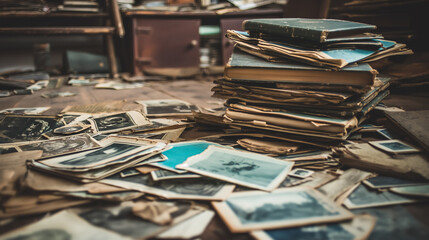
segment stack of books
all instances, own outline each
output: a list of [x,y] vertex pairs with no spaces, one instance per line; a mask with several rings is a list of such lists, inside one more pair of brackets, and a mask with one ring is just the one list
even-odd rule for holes
[[405,45],[384,39],[381,35],[370,33],[376,26],[361,23],[331,19],[313,19],[284,18],[280,19],[256,19],[243,21],[243,28],[248,32],[228,31],[227,37],[235,41],[236,45],[230,60],[225,69],[223,78],[215,81],[217,85],[213,88],[214,96],[226,99],[227,109],[223,120],[230,126],[245,129],[256,129],[318,139],[345,140],[350,134],[359,129],[359,124],[366,119],[368,112],[389,94],[389,79],[380,77],[377,72],[367,63],[389,56],[413,53]]

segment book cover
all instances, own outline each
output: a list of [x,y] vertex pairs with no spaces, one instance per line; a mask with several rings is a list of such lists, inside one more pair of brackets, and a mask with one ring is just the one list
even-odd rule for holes
[[226,79],[241,79],[261,81],[296,83],[329,84],[364,86],[373,85],[377,71],[370,67],[372,66],[365,63],[350,65],[338,70],[328,69],[290,61],[286,62],[269,62],[261,58],[249,54],[235,48],[228,64],[226,65],[224,73]]
[[254,33],[258,33],[281,36],[286,38],[295,39],[300,39],[320,43],[364,39],[374,38],[375,36],[367,34],[366,33],[377,28],[375,27],[377,26],[368,24],[343,20],[333,19],[316,19],[294,18],[275,18],[271,19],[253,19],[242,21],[243,29]]

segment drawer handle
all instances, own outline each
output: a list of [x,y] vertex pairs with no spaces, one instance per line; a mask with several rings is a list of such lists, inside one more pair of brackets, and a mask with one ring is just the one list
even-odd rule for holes
[[192,47],[196,47],[198,45],[198,41],[194,39],[190,42],[190,46]]
[[142,65],[146,64],[150,64],[152,61],[152,59],[148,58],[138,58],[137,60],[136,58],[136,62],[139,64],[143,64]]
[[137,27],[136,29],[136,33],[139,34],[149,34],[151,32],[152,28],[150,27]]

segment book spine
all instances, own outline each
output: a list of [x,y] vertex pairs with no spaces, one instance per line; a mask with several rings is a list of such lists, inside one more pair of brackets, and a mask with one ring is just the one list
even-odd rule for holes
[[327,32],[323,31],[291,27],[289,26],[284,26],[273,24],[265,23],[263,24],[250,21],[243,21],[242,25],[243,29],[249,31],[253,33],[261,33],[278,36],[285,37],[291,39],[297,39],[304,40],[321,43],[325,42],[327,37]]

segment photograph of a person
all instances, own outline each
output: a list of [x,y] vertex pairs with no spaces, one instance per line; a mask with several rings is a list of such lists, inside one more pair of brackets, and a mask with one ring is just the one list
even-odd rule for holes
[[237,192],[232,194],[223,202],[212,202],[213,206],[232,232],[244,232],[261,229],[272,229],[284,227],[294,227],[333,222],[352,218],[353,214],[331,201],[315,190],[308,188],[300,188],[279,189],[270,193],[259,191],[255,191]]
[[237,150],[223,147],[213,146],[214,145],[208,147],[205,151],[198,155],[190,157],[183,163],[176,166],[177,168],[196,173],[205,176],[229,182],[251,188],[267,191],[272,191],[283,181],[293,166],[293,162],[282,161],[265,155]]
[[98,133],[102,133],[102,134],[115,132],[132,128],[143,125],[151,125],[150,121],[141,113],[137,111],[131,111],[127,112],[113,114],[110,114],[105,116],[95,117],[90,120],[94,129]]
[[31,115],[6,115],[0,122],[0,143],[8,143],[26,141],[33,141],[41,139],[43,134],[52,131],[57,128],[66,125],[62,118],[53,116]]
[[21,145],[17,147],[22,151],[41,150],[43,151],[41,158],[45,158],[57,156],[70,153],[74,153],[101,147],[101,145],[88,134],[83,134],[81,135],[74,135],[60,138],[51,140],[47,140],[29,144]]

